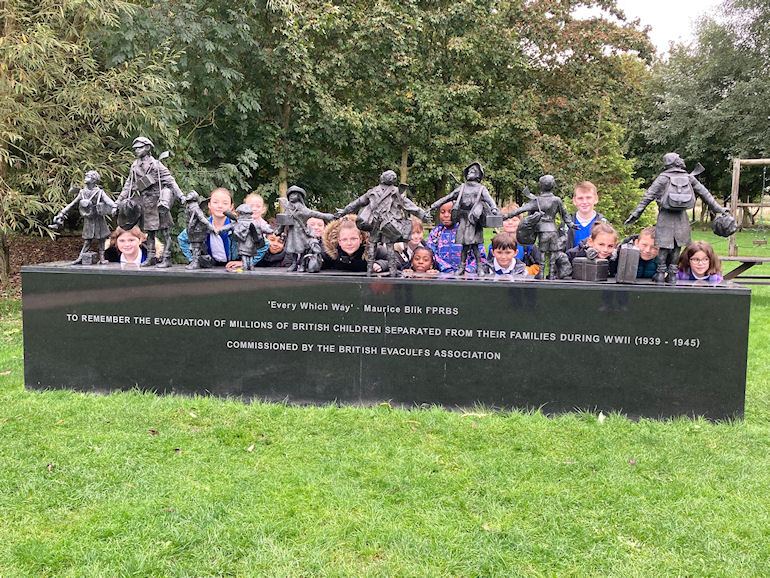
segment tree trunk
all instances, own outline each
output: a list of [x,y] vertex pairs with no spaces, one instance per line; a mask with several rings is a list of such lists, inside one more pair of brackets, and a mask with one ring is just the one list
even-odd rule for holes
[[6,234],[0,230],[0,285],[7,286],[10,280],[10,249]]
[[402,147],[402,151],[400,169],[400,183],[406,184],[408,176],[408,159],[409,147],[405,143]]
[[291,105],[289,100],[285,100],[282,104],[280,109],[282,136],[281,148],[283,151],[283,157],[282,164],[279,168],[279,196],[285,199],[288,186],[288,163],[287,158],[288,156],[286,151],[288,147],[288,133],[290,125],[291,113],[292,112]]
[[287,179],[288,181],[288,169],[286,165],[279,167],[278,177],[279,175],[279,196],[286,199],[286,195],[288,188]]

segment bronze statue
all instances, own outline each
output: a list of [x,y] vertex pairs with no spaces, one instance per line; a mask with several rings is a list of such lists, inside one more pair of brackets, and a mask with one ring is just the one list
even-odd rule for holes
[[639,218],[645,209],[653,200],[657,202],[659,211],[655,228],[655,246],[659,248],[657,269],[653,277],[653,282],[675,284],[677,279],[679,254],[682,248],[691,242],[691,228],[687,211],[695,206],[696,196],[700,196],[704,203],[713,211],[719,215],[728,214],[728,210],[719,205],[707,189],[695,177],[703,171],[703,167],[698,164],[692,173],[687,173],[684,162],[678,154],[671,152],[663,156],[664,170],[654,181],[624,224],[631,225]]
[[[545,175],[539,179],[540,196],[530,196],[532,200],[526,203],[518,209],[505,215],[502,219],[506,220],[525,212],[539,216],[539,220],[535,223],[536,243],[540,251],[540,269],[535,279],[543,279],[548,267],[548,279],[568,277],[571,272],[564,264],[563,253],[566,247],[566,239],[560,239],[563,235],[557,228],[555,220],[557,215],[561,216],[562,223],[571,228],[575,227],[561,199],[552,192],[555,186],[555,178],[551,175]],[[522,230],[524,223],[520,223],[518,230]],[[554,267],[557,263],[559,267]]]
[[306,191],[298,186],[292,186],[287,191],[287,199],[280,199],[285,211],[278,216],[279,226],[276,234],[285,238],[285,251],[291,263],[287,271],[304,271],[308,260],[303,258],[310,253],[320,255],[322,251],[319,240],[315,236],[307,224],[307,220],[312,217],[320,218],[326,222],[333,220],[333,215],[312,210],[305,206]]
[[387,170],[380,175],[380,183],[336,213],[334,217],[338,219],[348,214],[358,212],[356,222],[358,229],[369,233],[369,244],[367,262],[367,275],[372,276],[374,272],[375,255],[377,244],[382,244],[386,249],[388,257],[388,267],[390,276],[401,276],[399,260],[393,244],[410,241],[413,226],[408,216],[412,214],[426,222],[430,214],[420,208],[405,195],[406,185],[396,186],[397,176],[393,170]]
[[455,240],[456,243],[462,245],[459,267],[456,274],[462,276],[465,272],[468,253],[472,252],[476,261],[477,273],[482,274],[492,272],[490,267],[482,261],[482,256],[478,246],[484,242],[484,230],[487,216],[499,216],[500,212],[485,186],[480,185],[485,173],[480,163],[474,162],[464,169],[465,183],[461,184],[450,193],[433,203],[430,208],[431,212],[448,202],[453,200],[452,213],[452,221],[458,224]]
[[228,231],[232,231],[237,243],[238,249],[238,253],[243,263],[244,270],[252,270],[253,266],[253,259],[257,254],[259,249],[263,248],[265,244],[264,234],[274,234],[273,229],[266,223],[262,224],[253,218],[253,209],[249,204],[243,203],[236,208],[237,220],[231,222],[220,229],[220,233]]
[[134,197],[138,194],[141,204],[141,227],[147,234],[148,255],[142,266],[149,266],[155,263],[155,237],[157,232],[164,236],[164,250],[161,258],[157,263],[157,267],[166,268],[171,266],[171,243],[170,228],[174,225],[170,211],[175,201],[181,201],[185,197],[170,172],[160,161],[168,155],[164,152],[158,160],[151,155],[154,146],[150,139],[141,136],[134,139],[132,146],[137,159],[132,163],[129,175],[117,200],[120,212],[136,206]]
[[206,217],[199,205],[199,194],[195,191],[190,191],[184,199],[185,205],[186,229],[192,257],[191,262],[184,268],[192,270],[201,268],[201,251],[204,244],[209,233],[214,232],[214,226]]
[[82,236],[84,243],[78,258],[72,264],[82,264],[85,255],[94,239],[98,240],[99,246],[99,264],[107,264],[104,256],[106,239],[111,234],[104,217],[114,214],[117,208],[116,204],[99,185],[101,177],[97,171],[91,170],[86,173],[84,180],[85,188],[78,189],[72,188],[70,192],[77,191],[74,200],[66,206],[54,217],[52,228],[58,230],[63,226],[65,215],[77,205],[84,222]]

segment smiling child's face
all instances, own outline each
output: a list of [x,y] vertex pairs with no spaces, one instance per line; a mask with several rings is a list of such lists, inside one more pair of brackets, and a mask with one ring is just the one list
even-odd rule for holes
[[654,243],[654,236],[645,234],[640,236],[634,241],[634,245],[640,250],[640,256],[642,260],[648,261],[656,257],[659,251],[659,250]]
[[338,243],[342,251],[349,255],[351,255],[357,251],[361,245],[361,239],[359,231],[353,228],[343,228],[339,234]]
[[430,271],[432,268],[432,261],[431,252],[424,250],[418,250],[413,254],[411,266],[413,271],[422,273]]
[[323,220],[319,218],[314,217],[310,217],[307,221],[307,225],[311,230],[316,238],[320,238],[324,232],[325,224]]
[[270,234],[266,237],[269,243],[268,251],[272,254],[277,254],[281,252],[284,248],[285,244],[282,239],[278,236],[274,234]]
[[692,273],[700,277],[705,276],[710,266],[710,261],[708,256],[703,250],[698,250],[690,256],[690,268]]
[[253,214],[253,219],[258,219],[263,217],[266,211],[266,208],[263,199],[260,197],[255,195],[248,198],[248,205],[252,208]]
[[232,209],[232,202],[230,198],[227,194],[220,192],[214,192],[211,196],[208,205],[209,212],[212,217],[219,218],[224,217],[224,211]]
[[597,250],[599,258],[606,259],[611,255],[617,243],[615,235],[608,233],[598,233],[595,238],[588,238],[587,245]]
[[516,255],[517,251],[513,249],[506,249],[500,248],[495,250],[494,251],[494,256],[498,263],[502,269],[507,269],[512,263]]
[[140,241],[136,236],[129,232],[125,232],[118,236],[116,241],[117,249],[128,258],[132,258],[136,256],[140,246]]
[[418,246],[423,239],[423,234],[422,227],[418,228],[420,229],[415,228],[412,232],[409,243],[408,242],[409,247],[413,250]]
[[520,222],[520,217],[514,217],[503,221],[503,231],[511,234],[515,236]]
[[598,203],[598,196],[595,192],[578,189],[574,191],[573,199],[573,203],[581,215],[590,215],[594,210],[595,205]]

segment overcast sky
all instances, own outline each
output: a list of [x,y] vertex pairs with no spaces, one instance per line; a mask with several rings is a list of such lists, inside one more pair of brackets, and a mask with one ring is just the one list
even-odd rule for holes
[[617,4],[625,13],[628,20],[640,19],[642,25],[651,25],[650,38],[660,54],[668,51],[670,41],[681,42],[688,42],[692,40],[695,21],[700,17],[708,13],[713,15],[717,6],[721,4],[721,0],[617,0]]

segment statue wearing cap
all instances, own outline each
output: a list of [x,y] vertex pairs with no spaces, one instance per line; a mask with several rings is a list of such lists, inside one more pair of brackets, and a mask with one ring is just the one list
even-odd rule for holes
[[[551,175],[544,175],[539,180],[540,195],[535,196],[525,192],[532,199],[516,210],[504,215],[503,219],[507,220],[525,212],[531,214],[524,219],[530,219],[530,215],[534,217],[537,246],[540,252],[540,269],[535,278],[543,280],[547,273],[548,279],[565,278],[572,273],[568,260],[565,264],[563,257],[566,246],[566,232],[556,227],[556,216],[560,216],[562,224],[570,228],[575,226],[564,205],[562,200],[553,192],[555,188],[555,178]],[[517,237],[524,228],[520,225]]]
[[116,204],[99,185],[101,177],[97,171],[91,170],[86,173],[84,180],[85,187],[80,189],[72,188],[70,192],[77,191],[75,198],[54,217],[52,228],[56,230],[63,226],[65,217],[70,210],[77,206],[80,214],[83,218],[83,225],[82,236],[84,243],[79,256],[72,264],[82,264],[85,255],[94,239],[99,241],[99,264],[107,264],[104,256],[106,239],[111,233],[104,217],[114,214],[117,208]]
[[485,186],[481,184],[484,174],[483,166],[478,162],[473,162],[464,169],[465,182],[461,184],[450,193],[432,204],[429,210],[433,211],[446,203],[452,201],[452,221],[458,223],[455,239],[456,243],[462,245],[458,275],[464,275],[469,251],[475,256],[477,272],[481,274],[492,271],[483,260],[479,245],[483,250],[484,230],[487,216],[500,216],[500,212]]
[[160,159],[156,159],[151,155],[154,145],[148,137],[140,136],[133,140],[132,147],[137,158],[132,164],[129,175],[118,199],[118,204],[123,220],[131,213],[133,208],[141,207],[141,216],[140,223],[120,223],[124,227],[139,224],[148,236],[148,255],[142,266],[152,265],[155,261],[155,236],[158,231],[164,236],[164,250],[161,258],[157,263],[157,267],[169,267],[171,263],[171,240],[169,228],[174,225],[170,210],[174,202],[183,200],[184,196],[172,175],[161,161],[168,153],[163,154]]
[[310,253],[320,254],[322,250],[318,241],[307,225],[307,220],[312,217],[318,218],[327,222],[333,219],[333,215],[312,210],[305,205],[306,191],[299,186],[292,186],[287,190],[286,199],[280,198],[284,212],[278,215],[279,226],[276,233],[285,239],[285,251],[292,263],[287,271],[305,271],[303,256]]
[[408,215],[412,214],[425,221],[429,219],[429,213],[420,208],[405,195],[406,185],[396,186],[397,176],[393,170],[387,170],[380,177],[380,183],[336,213],[335,217],[340,218],[347,214],[358,212],[356,221],[357,227],[361,230],[370,232],[367,262],[367,274],[371,276],[374,272],[375,255],[377,244],[383,244],[387,250],[390,276],[400,275],[399,260],[393,246],[397,242],[408,242],[411,236],[412,224]]
[[634,223],[652,201],[656,201],[659,210],[655,230],[655,246],[659,248],[657,269],[652,281],[659,283],[675,284],[677,279],[678,263],[681,248],[689,244],[691,240],[691,227],[687,211],[695,206],[697,194],[712,211],[720,215],[729,215],[728,210],[717,203],[713,196],[695,177],[705,170],[699,163],[691,173],[687,173],[684,162],[678,154],[673,152],[665,154],[663,158],[664,170],[654,181],[624,224],[628,226]]

